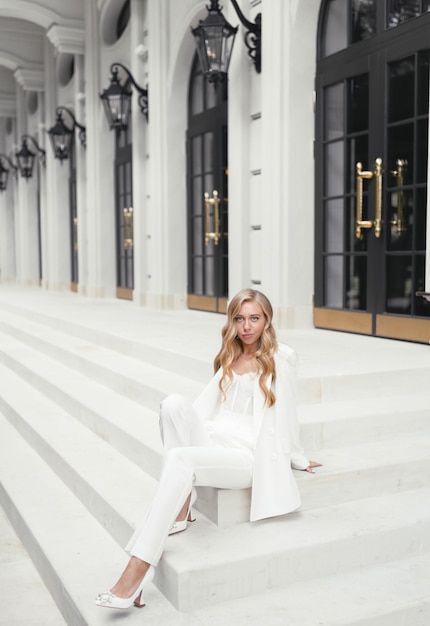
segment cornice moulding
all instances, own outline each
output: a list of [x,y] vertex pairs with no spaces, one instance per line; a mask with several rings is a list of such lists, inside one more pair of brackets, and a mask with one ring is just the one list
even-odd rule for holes
[[19,85],[26,91],[44,91],[44,74],[43,69],[27,69],[19,68],[14,72],[14,76]]
[[62,54],[84,54],[85,46],[85,34],[83,29],[60,26],[54,23],[47,32],[47,36],[58,52]]
[[5,94],[0,94],[0,115],[6,117],[14,117],[16,114],[16,98],[13,96]]

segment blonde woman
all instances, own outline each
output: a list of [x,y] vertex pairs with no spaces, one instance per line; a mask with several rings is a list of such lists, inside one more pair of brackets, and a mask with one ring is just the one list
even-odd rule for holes
[[160,427],[165,454],[158,490],[147,516],[134,533],[126,548],[131,557],[121,577],[111,590],[98,596],[95,603],[102,607],[127,609],[132,606],[143,606],[142,589],[151,581],[169,535],[185,530],[191,518],[191,507],[195,497],[195,486],[208,486],[227,489],[252,488],[250,521],[286,514],[300,507],[300,496],[291,468],[312,472],[321,464],[307,460],[300,446],[296,410],[295,383],[295,353],[290,347],[278,344],[272,322],[273,313],[271,304],[265,295],[253,289],[242,289],[229,303],[226,323],[222,330],[222,346],[214,361],[215,375],[192,406],[180,395],[169,395],[161,404]]

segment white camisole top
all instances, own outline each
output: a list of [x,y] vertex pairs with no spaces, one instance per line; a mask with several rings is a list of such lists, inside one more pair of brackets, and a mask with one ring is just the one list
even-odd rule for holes
[[253,392],[256,373],[248,373],[240,375],[233,372],[233,382],[226,392],[226,399],[221,405],[219,413],[214,419],[209,422],[209,433],[215,444],[224,447],[245,448],[243,449],[254,451],[255,441],[255,437],[253,415]]

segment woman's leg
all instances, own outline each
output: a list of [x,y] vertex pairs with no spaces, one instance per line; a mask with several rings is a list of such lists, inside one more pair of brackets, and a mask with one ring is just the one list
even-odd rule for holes
[[205,424],[196,413],[192,406],[179,394],[171,394],[162,401],[160,408],[160,432],[165,452],[177,447],[206,446],[211,447],[213,443],[207,431]]
[[[160,432],[165,453],[175,447],[205,446],[212,447],[213,443],[207,431],[205,424],[199,417],[191,405],[186,401],[184,397],[178,394],[171,394],[162,401],[160,408]],[[185,500],[181,509],[177,515],[175,521],[184,521],[187,514],[192,494],[189,494]],[[195,492],[193,495],[193,502],[195,499]]]
[[174,448],[167,453],[160,480],[159,486],[151,508],[145,520],[135,532],[126,548],[132,555],[146,562],[156,566],[162,554],[170,529],[184,502],[190,493],[192,486],[207,486],[237,489],[251,486],[253,469],[253,454],[245,450],[230,448],[193,446],[185,448]]

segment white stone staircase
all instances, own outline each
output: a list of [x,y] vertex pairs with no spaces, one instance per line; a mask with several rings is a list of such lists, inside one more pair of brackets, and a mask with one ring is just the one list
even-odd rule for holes
[[[303,626],[429,626],[430,615],[430,350],[425,346],[313,330],[279,334],[296,348],[301,358],[299,388],[302,441],[309,455],[325,464],[315,476],[296,472],[303,501],[300,511],[285,517],[251,524],[245,522],[249,500],[248,491],[200,490],[197,522],[181,535],[171,537],[142,611],[133,608],[126,616],[128,624],[235,626],[245,624]],[[148,506],[156,488],[161,459],[157,412],[160,399],[173,390],[194,397],[211,374],[211,360],[217,349],[223,316],[189,311],[150,312],[120,301],[93,302],[73,294],[51,294],[37,290],[0,287],[0,502],[68,624],[96,626],[116,621],[120,615],[94,607],[93,597],[113,584],[128,559],[121,547]],[[23,623],[30,623],[25,612],[32,610],[23,603]],[[43,616],[36,616],[34,624],[43,624]]]

